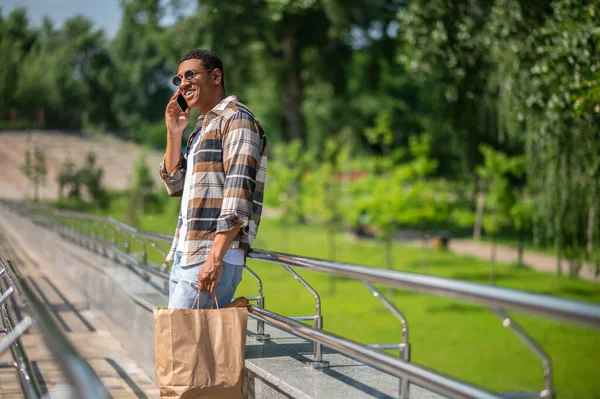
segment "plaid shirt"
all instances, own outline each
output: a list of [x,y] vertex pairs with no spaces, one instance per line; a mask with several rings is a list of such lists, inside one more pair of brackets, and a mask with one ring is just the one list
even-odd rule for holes
[[[164,166],[164,159],[160,166],[160,173],[170,197],[182,196],[186,173],[192,173],[187,218],[187,229],[185,237],[178,237],[182,225],[181,208],[172,245],[166,260],[172,262],[180,239],[185,240],[181,260],[182,267],[205,262],[212,247],[216,234],[238,227],[242,228],[234,240],[231,248],[241,248],[247,252],[256,236],[261,217],[267,161],[266,152],[266,137],[260,124],[246,106],[237,101],[236,96],[230,96],[224,99],[203,117],[200,117],[195,129],[189,137],[187,146],[188,151],[196,135],[202,132],[194,154],[182,155],[174,172],[169,175]],[[194,169],[186,172],[187,156],[193,156]]]

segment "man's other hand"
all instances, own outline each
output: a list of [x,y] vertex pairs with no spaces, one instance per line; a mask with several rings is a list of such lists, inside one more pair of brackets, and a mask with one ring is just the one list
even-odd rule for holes
[[198,286],[200,291],[207,291],[213,296],[215,296],[216,290],[217,285],[220,279],[223,272],[223,262],[214,260],[210,255],[200,269],[198,276]]

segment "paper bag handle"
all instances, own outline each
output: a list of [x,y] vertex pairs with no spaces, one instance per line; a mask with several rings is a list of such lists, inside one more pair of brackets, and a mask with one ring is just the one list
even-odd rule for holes
[[[194,307],[196,304],[197,302],[198,308],[196,309],[201,309],[199,308],[200,302],[199,298],[200,296],[200,291],[198,291],[198,294],[195,299],[193,303],[191,308],[194,309]],[[221,309],[220,308],[216,295],[214,296],[212,296],[217,307],[217,309]]]

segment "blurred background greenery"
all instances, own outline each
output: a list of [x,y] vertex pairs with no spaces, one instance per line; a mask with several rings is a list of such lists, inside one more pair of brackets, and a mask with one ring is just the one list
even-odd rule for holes
[[[164,108],[174,89],[170,82],[179,58],[191,48],[212,48],[224,61],[227,90],[251,108],[265,128],[271,148],[263,226],[256,246],[306,255],[508,286],[591,301],[600,301],[598,284],[574,279],[579,275],[598,281],[600,269],[600,0],[263,0],[195,1],[121,0],[119,26],[108,36],[93,19],[73,15],[57,25],[47,18],[32,24],[24,7],[0,12],[0,128],[15,133],[55,129],[88,138],[109,136],[136,143],[148,149],[123,161],[135,165],[127,189],[111,188],[98,148],[77,165],[69,159],[49,160],[43,145],[27,149],[18,167],[35,188],[56,181],[52,205],[110,215],[144,229],[172,233],[180,202],[169,198],[156,181],[156,171],[148,167],[147,157],[165,150]],[[466,331],[445,318],[439,326],[420,324],[417,337],[427,349],[414,354],[419,362],[498,390],[508,378],[523,390],[541,382],[541,371],[498,373],[523,359],[522,354],[499,344],[507,358],[484,365],[460,361],[468,353],[435,335],[442,329],[457,339]],[[557,374],[560,397],[591,398],[600,390],[592,365],[600,356],[597,334],[568,335],[560,324],[525,321],[563,363]],[[365,309],[342,298],[353,295],[349,283],[324,280],[322,289],[328,292],[333,331],[349,327],[334,315]],[[457,237],[487,243],[484,262],[435,251],[427,244],[433,236],[436,248]],[[523,268],[523,252],[533,250],[546,253],[556,277]],[[514,265],[496,265],[496,243],[519,252]],[[369,309],[381,341],[389,340],[398,329],[385,327],[383,316]],[[466,325],[484,325],[479,313],[457,308]],[[272,298],[294,289],[279,283],[280,276],[272,274]],[[352,336],[364,342],[375,339],[372,329],[356,328]],[[586,352],[577,352],[563,335],[582,339]],[[486,341],[480,330],[471,330],[464,342]],[[410,296],[411,309],[427,305],[422,296]],[[272,304],[283,313],[294,313],[293,304]],[[416,244],[397,246],[400,236],[416,240]],[[415,310],[416,325],[431,319]],[[60,162],[60,171],[48,173],[50,163]]]
[[[236,93],[256,114],[266,128],[272,149],[266,205],[280,209],[290,222],[322,221],[333,228],[358,228],[367,223],[386,242],[399,226],[409,226],[424,233],[440,226],[460,235],[458,226],[473,228],[474,239],[503,237],[510,242],[532,242],[539,247],[551,248],[559,260],[567,259],[575,276],[586,261],[598,272],[600,181],[600,74],[598,1],[570,0],[538,1],[496,0],[466,1],[374,0],[364,1],[308,0],[198,1],[121,0],[121,22],[110,39],[87,18],[73,15],[58,26],[46,17],[38,24],[30,24],[25,7],[0,13],[0,124],[4,129],[50,128],[110,134],[160,150],[165,147],[164,106],[173,89],[169,82],[180,56],[191,48],[211,48],[224,60],[228,93]],[[74,174],[73,165],[64,165],[62,186],[68,184],[64,176]],[[35,181],[43,181],[27,171],[32,165],[33,153],[23,171]],[[106,194],[94,187],[102,205],[107,206]]]

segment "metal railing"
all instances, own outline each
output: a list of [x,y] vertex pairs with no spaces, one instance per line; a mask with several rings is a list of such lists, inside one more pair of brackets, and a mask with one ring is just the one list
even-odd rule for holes
[[[0,368],[12,368],[16,369],[21,390],[26,398],[39,398],[41,395],[41,391],[30,362],[25,351],[20,337],[27,332],[32,326],[32,321],[30,317],[24,317],[16,326],[5,302],[15,293],[15,289],[8,284],[8,288],[4,289],[0,285],[0,315],[2,319],[3,329],[2,327],[1,332],[7,335],[0,341],[0,355],[4,354],[9,349],[14,360],[11,362],[0,363]],[[5,277],[6,273],[6,269],[0,253],[0,277]]]
[[[327,364],[322,358],[321,345],[329,346],[342,353],[400,378],[399,397],[408,398],[408,381],[420,384],[424,387],[451,397],[468,398],[500,397],[549,399],[554,397],[552,365],[549,357],[544,351],[505,311],[514,310],[593,327],[600,328],[600,306],[511,289],[495,287],[443,278],[322,260],[262,250],[252,250],[248,256],[253,259],[280,264],[296,278],[316,297],[316,316],[284,317],[265,310],[261,279],[252,270],[246,269],[258,282],[259,296],[252,298],[258,305],[251,308],[250,315],[257,319],[257,332],[260,339],[269,339],[264,333],[264,322],[271,324],[315,342],[313,366],[326,368]],[[544,369],[544,388],[540,391],[494,394],[410,363],[410,349],[406,317],[372,284],[378,284],[467,301],[488,306],[500,317],[503,326],[509,328],[541,359]],[[360,281],[400,320],[402,327],[402,343],[363,345],[322,331],[321,303],[317,292],[291,268],[301,268]],[[148,260],[146,245],[156,249],[156,242],[170,242],[172,237],[162,234],[141,232],[113,219],[70,212],[45,210],[46,215],[55,221],[49,225],[58,229],[62,235],[107,256],[107,250],[114,251],[112,256],[142,271],[168,279],[168,265],[151,264]],[[141,252],[131,256],[131,238],[137,240]],[[390,348],[399,349],[400,360],[380,350]],[[112,230],[116,231],[111,240],[106,239],[106,235],[97,232]],[[314,320],[314,327],[310,328],[297,320]],[[48,224],[47,219],[37,221]]]
[[[12,367],[16,369],[23,396],[27,399],[35,399],[46,398],[34,373],[20,338],[33,324],[39,331],[44,341],[64,375],[74,396],[65,396],[70,397],[97,399],[107,399],[111,397],[102,383],[89,364],[77,352],[44,305],[32,291],[27,281],[9,260],[3,259],[0,253],[0,277],[6,280],[8,287],[2,294],[0,301],[0,312],[6,336],[0,343],[0,355],[10,349],[13,357],[13,363],[0,364],[0,367]],[[17,292],[29,315],[23,318],[16,326],[5,302],[8,297]]]

